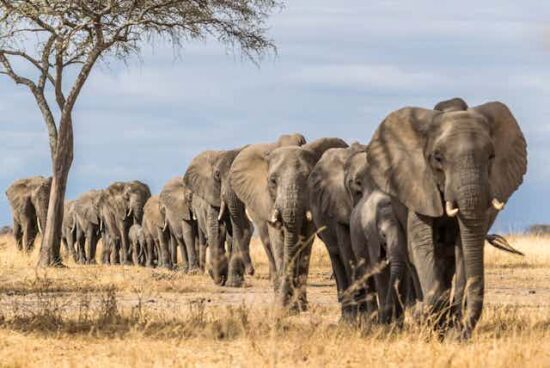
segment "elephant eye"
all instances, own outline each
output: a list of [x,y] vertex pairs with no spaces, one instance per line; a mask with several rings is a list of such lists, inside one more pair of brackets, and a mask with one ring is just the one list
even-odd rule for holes
[[277,181],[276,177],[272,176],[268,179],[269,184],[271,187],[275,187],[277,185]]
[[220,171],[216,169],[214,172],[214,179],[218,181],[220,180]]
[[443,156],[440,152],[436,151],[433,155],[434,160],[438,163],[442,163],[443,161]]

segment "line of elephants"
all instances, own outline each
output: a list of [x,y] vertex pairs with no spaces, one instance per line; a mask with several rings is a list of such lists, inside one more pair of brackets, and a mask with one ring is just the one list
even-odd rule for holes
[[[316,234],[326,244],[336,281],[343,320],[353,322],[368,317],[384,323],[392,321],[403,322],[404,308],[415,303],[415,315],[430,319],[441,332],[455,331],[467,339],[480,317],[484,298],[484,246],[488,231],[504,204],[521,183],[527,167],[526,141],[516,120],[508,108],[498,101],[470,108],[460,97],[437,103],[433,109],[406,107],[390,113],[378,127],[368,145],[354,143],[350,145],[338,138],[322,138],[308,143],[301,134],[284,135],[272,143],[253,144],[227,151],[205,151],[194,157],[183,177],[172,178],[158,195],[152,196],[147,185],[138,181],[114,183],[104,190],[93,190],[66,204],[63,226],[63,242],[77,262],[94,263],[97,240],[102,236],[105,246],[100,258],[103,263],[172,267],[178,262],[178,247],[184,271],[193,272],[206,269],[217,285],[242,286],[245,276],[255,274],[248,249],[254,228],[264,247],[278,304],[299,312],[307,308],[306,284],[313,240]],[[14,218],[14,232],[19,249],[30,249],[38,230],[44,228],[50,180],[36,177],[17,181],[7,191]]]

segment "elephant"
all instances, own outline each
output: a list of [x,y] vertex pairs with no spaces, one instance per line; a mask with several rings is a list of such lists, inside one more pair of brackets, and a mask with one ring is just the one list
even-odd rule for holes
[[192,192],[184,185],[182,177],[174,177],[166,183],[159,195],[161,213],[170,236],[170,247],[171,261],[174,266],[177,262],[177,250],[176,246],[180,248],[180,252],[182,257],[184,270],[190,272],[196,272],[199,268],[199,263],[197,258],[195,246],[196,228],[196,221],[194,220],[191,206],[192,196]]
[[[142,224],[143,210],[145,203],[151,195],[149,187],[145,184],[139,181],[133,181],[131,182],[116,182],[104,189],[99,199],[100,219],[105,227],[104,231],[107,239],[104,243],[104,250],[102,259],[105,264],[110,257],[110,264],[120,263],[125,264],[130,264],[129,253],[128,230],[133,223]],[[135,263],[137,259],[136,255],[132,255],[132,259]]]
[[129,230],[128,236],[130,245],[133,253],[138,255],[138,263],[136,264],[142,265],[145,263],[146,241],[145,235],[142,226],[139,224],[133,224]]
[[79,197],[75,200],[74,209],[77,227],[77,235],[76,235],[78,247],[78,263],[96,264],[96,254],[97,244],[102,234],[102,221],[100,209],[100,203],[105,193],[101,190],[90,190]]
[[67,201],[64,205],[63,221],[62,226],[62,241],[67,252],[73,259],[76,263],[78,260],[78,256],[77,251],[74,247],[77,245],[76,232],[77,223],[75,215],[75,201]]
[[231,185],[238,197],[242,200],[255,224],[259,224],[259,233],[265,243],[274,251],[275,269],[276,275],[274,284],[277,304],[293,311],[307,310],[306,286],[310,255],[315,232],[315,228],[309,208],[309,193],[307,181],[312,169],[325,151],[331,148],[347,147],[346,143],[338,138],[323,138],[300,146],[285,146],[281,147],[277,144],[256,144],[243,149],[233,162],[230,175]]
[[160,199],[158,195],[154,195],[149,198],[145,204],[143,211],[144,210],[142,227],[146,243],[146,266],[153,267],[156,259],[158,266],[164,267],[170,269],[172,268],[172,260],[168,249],[169,235],[160,208]]
[[[345,293],[354,281],[356,271],[355,258],[352,248],[350,234],[350,217],[355,203],[348,193],[345,183],[345,165],[351,156],[358,151],[365,151],[366,146],[356,143],[349,147],[328,149],[321,157],[312,170],[308,178],[309,204],[315,226],[319,229],[318,236],[323,242],[327,248],[336,282],[339,300],[341,304],[341,316],[343,321],[352,321],[356,315],[354,301],[349,298],[344,298]],[[362,167],[367,165],[361,162]]]
[[[377,308],[379,321],[386,323],[395,320],[401,325],[403,321],[404,307],[411,298],[405,298],[410,292],[414,297],[415,295],[407,269],[408,259],[406,234],[400,223],[391,197],[376,188],[365,193],[352,211],[350,221],[350,233],[353,251],[356,258],[358,280],[365,282],[364,278],[373,274],[374,286],[368,283],[365,292],[356,294],[362,297],[367,296],[365,306],[360,311],[370,313]],[[377,305],[371,301],[370,293],[376,293]],[[381,267],[386,262],[390,267]],[[364,300],[359,300],[359,305]]]
[[[206,267],[207,234],[207,215],[210,207],[209,203],[200,197],[191,193],[191,210],[193,218],[195,222],[195,237],[196,251],[199,255],[199,267],[201,271],[205,271]],[[225,232],[221,235],[225,237]]]
[[13,219],[13,232],[16,242],[17,249],[29,252],[33,249],[35,240],[38,233],[45,229],[47,216],[50,192],[52,179],[49,177],[36,176],[17,180],[10,185],[6,191],[6,195],[11,207]]
[[[227,239],[233,239],[232,234],[233,228],[230,214],[238,205],[233,206],[233,202],[228,203],[228,199],[232,200],[232,198],[221,198],[227,193],[222,193],[222,177],[226,176],[232,161],[240,149],[225,151],[205,151],[195,157],[191,162],[184,176],[185,185],[193,191],[193,198],[200,197],[208,206],[206,210],[206,233],[208,241],[208,247],[210,254],[210,265],[209,269],[216,284],[232,286],[238,286],[239,277],[234,274],[240,271],[235,268],[238,261],[231,262],[233,266],[230,277],[229,267],[230,263],[226,254],[225,243]],[[235,239],[236,244],[230,243],[229,248],[229,259],[236,257],[237,249],[248,247],[243,244],[246,240],[243,234],[239,233],[239,239]],[[241,216],[244,217],[243,221],[247,221],[243,207]],[[230,207],[226,214],[226,206]],[[237,245],[240,241],[241,245]]]
[[409,258],[418,277],[422,302],[429,317],[435,321],[435,325],[442,333],[452,328],[457,330],[462,338],[470,337],[482,313],[484,297],[484,240],[499,211],[522,182],[527,169],[527,152],[525,138],[515,118],[506,105],[500,102],[491,102],[457,111],[445,111],[408,107],[390,113],[376,130],[367,148],[369,176],[380,190],[391,196],[396,204],[405,208],[399,220],[407,234]]

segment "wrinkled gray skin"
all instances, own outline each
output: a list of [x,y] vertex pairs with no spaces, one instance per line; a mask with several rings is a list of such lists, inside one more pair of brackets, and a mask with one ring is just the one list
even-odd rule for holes
[[307,306],[306,287],[311,247],[315,232],[315,225],[308,219],[309,205],[309,194],[307,180],[314,166],[326,150],[335,147],[347,147],[346,143],[336,138],[325,138],[300,146],[291,146],[279,147],[275,144],[262,144],[249,146],[242,151],[234,161],[231,170],[231,185],[237,195],[245,204],[255,224],[267,224],[268,240],[259,226],[259,231],[263,241],[268,243],[273,251],[276,275],[275,282],[278,304],[294,310],[305,310]]
[[155,264],[155,260],[157,266],[164,267],[169,269],[173,266],[168,244],[169,242],[169,234],[165,226],[164,218],[160,210],[160,203],[159,196],[155,195],[150,197],[145,204],[142,225],[146,243],[146,267],[153,267]]
[[40,176],[36,176],[17,180],[10,185],[6,191],[6,195],[11,206],[13,221],[13,232],[16,242],[17,249],[29,252],[33,249],[35,240],[38,233],[45,229],[51,185],[51,177],[47,178]]
[[324,153],[313,169],[308,179],[308,187],[310,194],[310,206],[315,226],[319,229],[318,236],[326,245],[330,258],[338,292],[338,298],[342,307],[341,311],[342,319],[349,320],[355,315],[353,301],[348,298],[343,299],[344,293],[353,283],[355,271],[355,259],[351,245],[349,221],[354,204],[346,189],[344,177],[345,173],[344,168],[345,164],[351,155],[358,150],[367,148],[355,143],[352,147],[340,148],[331,148]]
[[97,244],[101,236],[101,222],[100,203],[104,192],[100,190],[90,190],[82,195],[74,201],[74,213],[76,220],[77,229],[76,238],[78,248],[78,252],[76,262],[83,264],[96,264],[96,254]]
[[132,252],[138,255],[138,264],[142,266],[145,262],[145,256],[147,245],[144,232],[142,226],[139,224],[134,224],[130,227],[128,235],[130,244]]
[[[130,182],[116,182],[112,184],[102,192],[99,201],[100,215],[105,227],[104,231],[106,238],[102,259],[103,263],[109,263],[114,264],[119,263],[126,264],[130,264],[130,254],[129,250],[128,231],[131,225],[135,223],[142,223],[143,209],[145,203],[151,195],[149,188],[146,184],[138,181]],[[132,255],[134,261],[136,261],[136,256]]]
[[75,248],[77,244],[76,235],[77,229],[77,223],[74,211],[75,205],[75,201],[69,201],[64,203],[64,210],[62,228],[62,241],[67,252],[73,259],[76,263],[78,260],[78,256],[77,252]]
[[179,247],[184,271],[195,272],[199,269],[199,263],[197,257],[195,245],[196,229],[196,221],[194,220],[191,206],[192,196],[192,192],[184,185],[182,177],[174,177],[167,182],[160,193],[160,210],[164,220],[164,225],[168,232],[170,237],[170,249],[171,261],[173,265],[177,265],[177,247]]
[[[373,136],[368,147],[368,173],[378,187],[408,209],[399,219],[402,226],[407,229],[409,256],[420,281],[423,303],[429,314],[442,327],[450,322],[458,327],[462,337],[468,338],[481,315],[484,297],[484,276],[483,253],[485,237],[498,212],[499,203],[505,203],[522,182],[527,166],[527,155],[525,139],[513,115],[505,105],[499,102],[492,102],[462,111],[442,111],[408,107],[393,112],[383,121]],[[450,292],[454,282],[455,293],[451,300]],[[457,325],[448,317],[456,317]],[[463,301],[467,307],[462,312]]]

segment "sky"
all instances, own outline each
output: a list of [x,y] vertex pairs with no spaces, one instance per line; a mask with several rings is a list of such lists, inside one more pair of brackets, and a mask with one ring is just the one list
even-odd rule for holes
[[[113,181],[139,179],[149,184],[153,193],[158,193],[167,179],[183,173],[193,156],[207,149],[229,149],[250,143],[273,141],[281,133],[300,132],[309,140],[325,136],[338,136],[350,142],[357,140],[367,143],[375,129],[389,112],[405,106],[431,107],[440,100],[460,96],[473,106],[494,100],[506,102],[520,124],[528,143],[528,172],[521,187],[512,197],[494,225],[494,231],[519,231],[534,223],[550,223],[550,140],[550,2],[537,0],[497,0],[427,1],[302,0],[289,2],[269,20],[270,35],[277,44],[277,54],[267,57],[259,66],[211,41],[189,43],[177,56],[169,45],[145,47],[140,58],[126,64],[111,62],[94,70],[77,104],[74,115],[75,153],[66,196],[71,199],[90,189],[103,188]],[[50,174],[51,168],[46,128],[32,97],[26,87],[17,87],[6,76],[0,76],[0,190],[19,177]],[[12,223],[8,204],[4,195],[0,195],[0,225]]]

